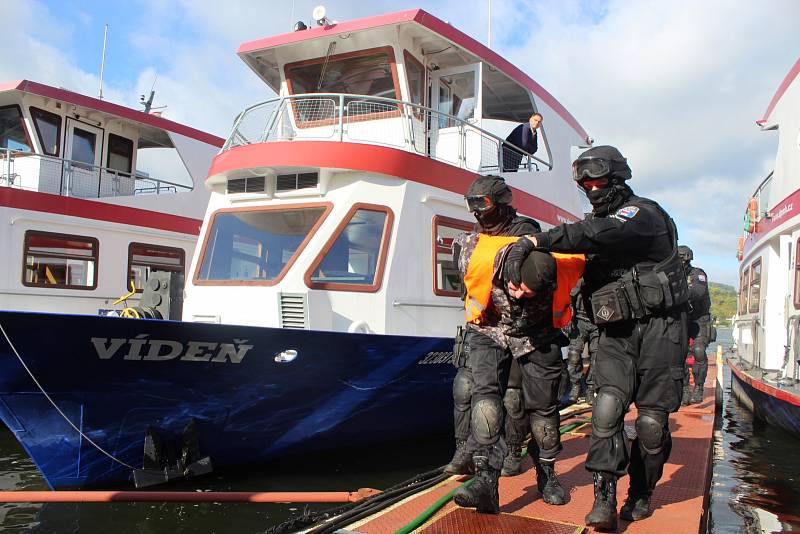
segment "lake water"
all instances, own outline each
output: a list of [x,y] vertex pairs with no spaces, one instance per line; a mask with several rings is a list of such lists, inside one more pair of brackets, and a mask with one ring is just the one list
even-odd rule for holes
[[[726,387],[723,411],[715,429],[714,470],[711,493],[711,532],[718,533],[800,532],[800,440],[758,421],[732,397]],[[258,533],[289,518],[301,515],[305,507],[301,505],[273,504],[190,504],[117,503],[113,504],[0,504],[0,527],[6,532],[61,533],[65,532],[126,534]],[[444,436],[422,442],[397,443],[383,448],[322,455],[305,459],[302,464],[265,465],[249,471],[210,476],[188,483],[169,486],[173,490],[295,491],[349,491],[364,487],[384,488],[445,463],[449,459],[451,440]],[[2,428],[0,432],[0,490],[46,490],[46,484],[10,432]],[[720,330],[719,338],[724,347],[730,344],[730,330]],[[319,504],[307,506],[313,510],[336,506]]]

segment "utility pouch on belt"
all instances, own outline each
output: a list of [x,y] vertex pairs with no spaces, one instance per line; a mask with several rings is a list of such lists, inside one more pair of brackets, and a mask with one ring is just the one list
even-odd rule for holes
[[460,368],[465,367],[467,358],[465,346],[465,330],[463,326],[458,326],[453,349],[453,363],[456,368]]
[[622,320],[631,319],[633,316],[626,295],[621,283],[615,281],[606,285],[592,293],[591,298],[591,305],[595,324],[599,325],[616,322]]

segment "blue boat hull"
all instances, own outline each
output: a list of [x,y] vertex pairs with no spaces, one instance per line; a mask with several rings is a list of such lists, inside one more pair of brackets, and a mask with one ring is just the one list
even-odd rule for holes
[[144,439],[149,427],[156,428],[163,439],[177,441],[189,421],[196,421],[201,456],[209,456],[215,469],[250,464],[313,451],[371,445],[405,438],[446,433],[452,429],[452,339],[357,334],[68,315],[0,311],[0,323],[20,356],[0,335],[0,418],[12,430],[53,489],[124,483],[130,480],[131,467],[142,467]]
[[800,398],[793,392],[784,390],[758,379],[747,372],[739,368],[735,362],[729,359],[727,363],[731,369],[732,391],[743,404],[759,418],[800,438]]

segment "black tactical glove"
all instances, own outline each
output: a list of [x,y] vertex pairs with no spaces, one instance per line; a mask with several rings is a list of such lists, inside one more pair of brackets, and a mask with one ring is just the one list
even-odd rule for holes
[[503,277],[507,283],[512,282],[517,288],[521,283],[521,266],[525,260],[536,247],[530,239],[522,237],[513,244],[510,249],[505,260]]

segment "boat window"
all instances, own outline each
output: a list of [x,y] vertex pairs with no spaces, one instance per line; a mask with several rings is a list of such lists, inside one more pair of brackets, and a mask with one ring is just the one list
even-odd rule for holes
[[408,51],[404,49],[405,70],[408,83],[409,101],[415,104],[424,105],[425,78],[425,72],[423,64],[419,61]]
[[393,219],[393,214],[387,207],[367,204],[355,204],[334,233],[306,275],[306,283],[310,288],[352,291],[374,292],[380,288]]
[[[475,74],[473,70],[445,76],[441,76],[439,80],[439,98],[438,109],[442,114],[451,115],[463,120],[474,118],[476,105],[475,84]],[[456,126],[456,121],[440,115],[439,124],[440,128]]]
[[23,284],[27,286],[72,289],[95,289],[97,284],[98,240],[90,237],[34,231],[26,231],[24,242],[24,263]]
[[[60,149],[61,129],[61,116],[39,108],[31,107],[30,112],[33,119],[42,149],[45,154],[53,156],[59,156]],[[94,163],[93,159],[90,163]]]
[[453,241],[459,234],[473,230],[474,223],[437,215],[433,220],[433,242],[434,294],[444,296],[461,296],[461,279],[457,265],[453,260]]
[[[290,94],[325,93],[341,93],[397,99],[397,78],[394,55],[391,47],[383,47],[350,53],[318,58],[286,65],[285,71]],[[314,98],[294,102],[294,111],[296,119],[302,122],[332,120],[338,117],[338,98]],[[362,116],[369,115],[371,119],[376,113],[396,112],[397,106],[393,104],[374,101],[365,101],[355,96],[344,99],[347,116]]]
[[748,308],[748,313],[755,313],[759,311],[760,300],[761,272],[762,263],[760,258],[752,264],[750,271],[749,303]]
[[747,307],[749,288],[749,274],[750,270],[748,266],[748,268],[744,269],[741,275],[740,282],[739,297],[738,310],[740,314],[747,314]]
[[28,137],[20,107],[16,105],[4,106],[0,108],[0,148],[26,152],[32,152],[31,143]]
[[129,139],[110,133],[108,137],[108,145],[107,168],[118,171],[123,173],[130,174],[132,170],[133,156],[133,141]]
[[330,209],[330,204],[302,204],[289,206],[221,210],[213,215],[204,243],[199,269],[195,276],[195,283],[219,285],[274,285],[280,280],[317,229]]
[[141,293],[144,286],[152,272],[184,272],[185,262],[185,253],[184,249],[141,243],[131,242],[128,249],[128,274],[127,289],[133,283],[137,293]]

